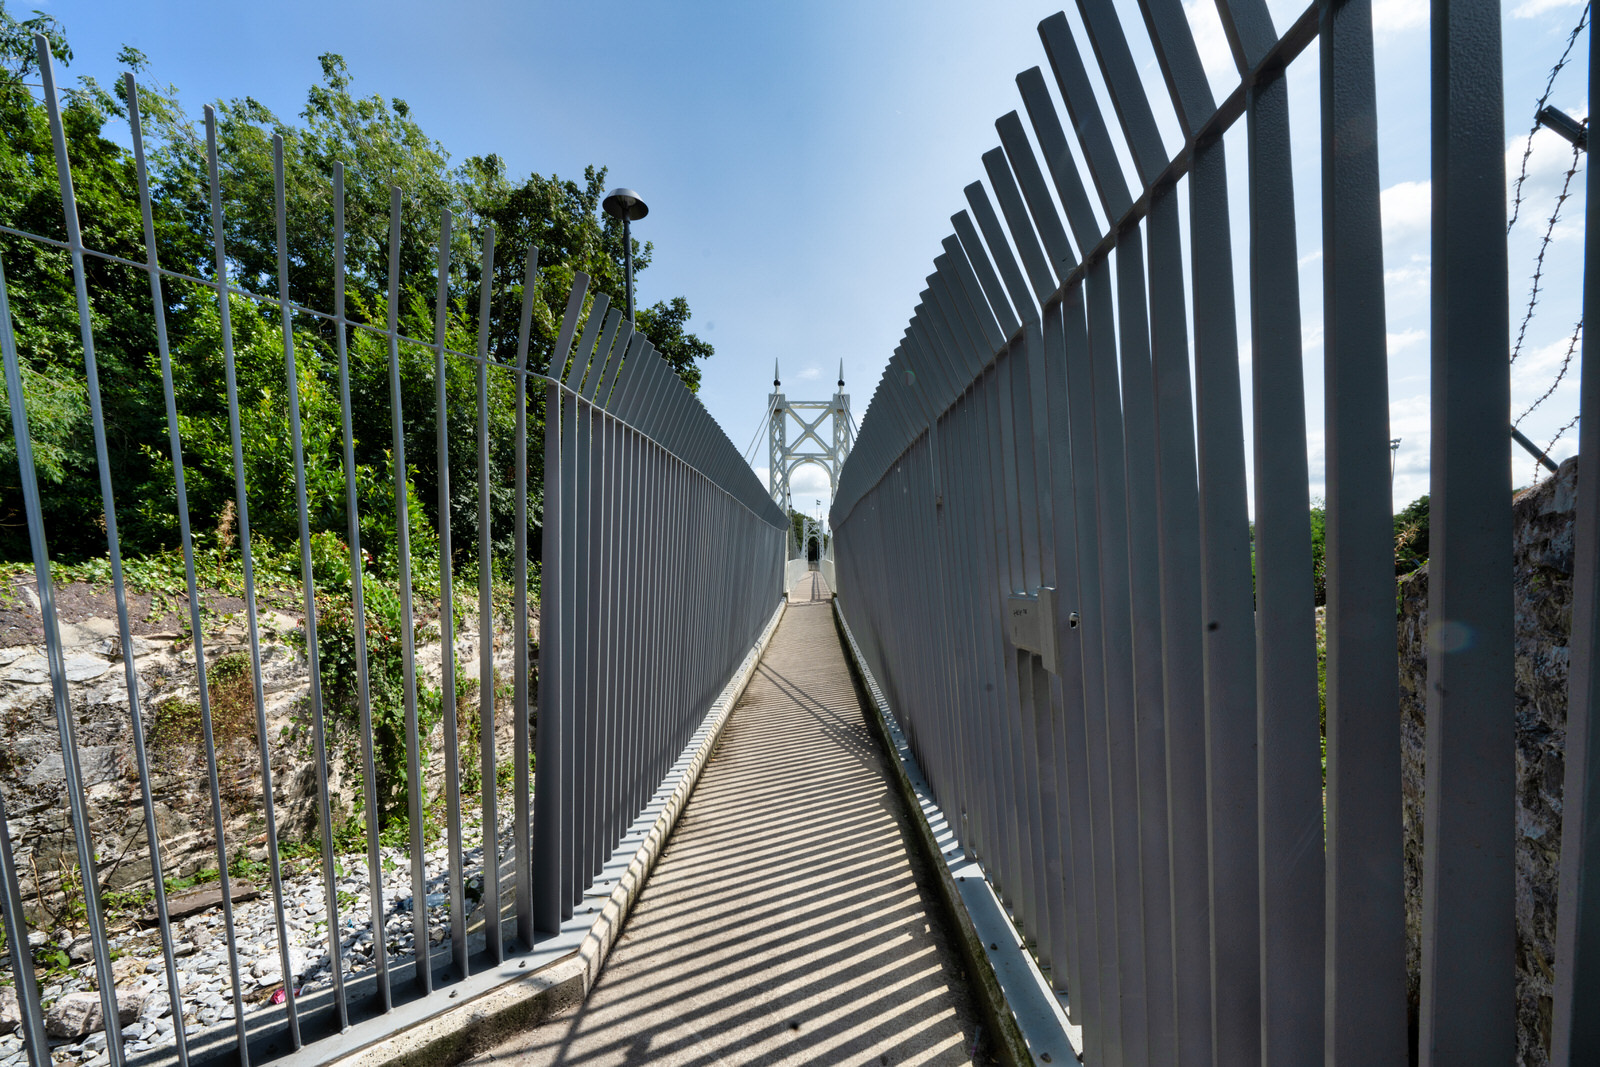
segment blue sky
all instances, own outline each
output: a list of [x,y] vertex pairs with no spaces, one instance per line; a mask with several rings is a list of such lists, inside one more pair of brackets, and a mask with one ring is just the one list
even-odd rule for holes
[[[700,395],[741,450],[759,433],[775,358],[792,399],[826,398],[842,358],[858,421],[908,318],[967,183],[983,176],[980,155],[998,144],[993,120],[1020,105],[1014,76],[1046,61],[1035,26],[1061,2],[653,3],[612,4],[357,2],[226,4],[158,0],[113,4],[98,0],[13,0],[14,14],[36,5],[62,20],[77,55],[69,73],[115,78],[114,55],[125,42],[148,54],[154,77],[176,84],[192,112],[207,100],[251,95],[284,116],[296,114],[327,50],[346,56],[357,92],[405,98],[422,125],[458,159],[495,151],[517,172],[578,176],[587,163],[608,165],[612,182],[639,189],[652,211],[634,232],[656,244],[655,264],[639,278],[641,303],[684,294],[695,312],[690,326],[716,346]],[[1393,497],[1401,504],[1428,490],[1428,11],[1418,0],[1375,0],[1393,434],[1401,439]],[[1316,48],[1290,67],[1291,107],[1296,133],[1297,208],[1313,493],[1321,492],[1321,340]],[[1579,171],[1546,260],[1543,296],[1512,378],[1517,412],[1553,382],[1580,307],[1583,177]],[[1508,182],[1517,175],[1534,103],[1583,6],[1570,0],[1509,0],[1505,20]],[[1540,238],[1572,154],[1564,141],[1545,130],[1536,136],[1522,219],[1511,234],[1512,330],[1516,335]],[[1246,159],[1242,122],[1228,140],[1248,418],[1248,241],[1243,194]],[[1234,81],[1210,0],[1186,3],[1219,98]],[[1523,427],[1542,444],[1576,412],[1576,367],[1571,378]],[[1551,101],[1579,118],[1585,114],[1586,34]],[[1160,85],[1132,0],[1116,0],[1151,89]],[[821,471],[807,467],[796,480],[796,506],[828,496]],[[1301,9],[1294,0],[1267,0],[1280,31]],[[1533,463],[1519,451],[1513,461],[1518,485],[1534,479]],[[1569,455],[1577,439],[1571,431],[1554,454]],[[765,443],[757,442],[756,466],[765,477]],[[1166,119],[1169,148],[1177,145],[1176,125]]]

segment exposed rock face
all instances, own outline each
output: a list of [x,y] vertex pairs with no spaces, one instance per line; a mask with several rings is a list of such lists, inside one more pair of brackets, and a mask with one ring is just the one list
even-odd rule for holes
[[[53,1037],[67,1039],[80,1039],[105,1028],[105,1020],[100,995],[96,993],[67,993],[55,1001],[46,1014],[46,1032]],[[134,988],[119,988],[116,993],[119,1025],[129,1025],[137,1020],[146,999],[144,994]]]
[[[29,642],[0,649],[0,790],[31,923],[57,924],[61,900],[74,894],[78,858],[70,820],[65,767],[44,647]],[[88,798],[100,883],[107,890],[148,886],[151,870],[127,687],[125,659],[114,619],[91,617],[61,624],[81,780]],[[151,631],[130,640],[150,765],[149,783],[166,874],[183,876],[216,865],[215,834],[203,745],[199,744],[198,690],[192,645],[176,632]],[[289,840],[317,833],[318,783],[315,762],[308,758],[309,672],[305,658],[290,638],[300,620],[275,612],[262,613],[261,672],[278,833]],[[265,830],[253,690],[247,676],[231,720],[214,706],[226,840],[231,854],[261,843]],[[248,636],[241,611],[236,620],[205,634],[208,668],[249,655]],[[335,819],[360,805],[359,779],[345,773],[336,751],[331,751],[330,789],[335,795]],[[471,614],[457,638],[458,677],[477,680],[478,637]],[[442,652],[436,636],[431,645],[418,643],[418,677],[437,686]],[[497,629],[494,635],[496,672],[504,679],[512,675],[512,635]],[[442,774],[442,760],[434,759],[432,772]],[[509,715],[498,725],[509,731]]]
[[[1533,1067],[1548,1064],[1563,782],[1575,511],[1578,459],[1564,462],[1557,474],[1515,497],[1513,509],[1516,781],[1516,973],[1518,1063]],[[1400,658],[1404,840],[1409,992],[1414,1009],[1419,997],[1424,802],[1428,576],[1426,566],[1400,582],[1399,654]]]

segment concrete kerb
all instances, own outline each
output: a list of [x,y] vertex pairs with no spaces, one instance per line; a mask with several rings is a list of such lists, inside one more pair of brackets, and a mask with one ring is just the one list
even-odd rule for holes
[[993,1046],[1005,1062],[1015,1065],[1082,1061],[1082,1029],[1067,1019],[1065,998],[1054,992],[1033,959],[1023,948],[1021,937],[977,862],[965,857],[944,814],[935,801],[918,764],[854,638],[835,597],[834,614],[856,682],[868,697],[873,731],[891,758],[897,784],[911,817],[915,838],[930,868],[938,872],[938,899],[952,927],[985,1024],[994,1031]]
[[782,598],[762,633],[715,703],[668,777],[677,780],[576,950],[545,966],[331,1062],[332,1067],[428,1067],[459,1063],[583,1002],[597,980],[606,959],[692,793],[732,711],[748,685],[787,607],[787,598]]

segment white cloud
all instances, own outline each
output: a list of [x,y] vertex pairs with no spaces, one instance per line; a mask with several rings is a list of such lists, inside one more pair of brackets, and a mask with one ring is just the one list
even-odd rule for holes
[[[1374,0],[1372,7],[1372,19],[1375,38],[1382,40],[1384,35],[1424,27],[1429,24],[1430,6],[1425,0]],[[1528,0],[1535,3],[1540,2],[1549,3],[1551,0]]]
[[1226,90],[1236,84],[1239,77],[1227,39],[1214,3],[1210,0],[1185,0],[1184,7],[1202,63],[1215,91],[1220,85]]
[[1431,401],[1429,392],[1424,390],[1410,396],[1390,400],[1390,427],[1391,437],[1400,437],[1404,435],[1419,436],[1427,436],[1431,430]]
[[[1519,175],[1523,173],[1523,155],[1528,152],[1526,176],[1521,189],[1523,204],[1519,224],[1536,215],[1535,226],[1547,218],[1566,178],[1568,169],[1574,167],[1574,154],[1571,144],[1553,131],[1542,128],[1533,135],[1531,147],[1526,132],[1518,132],[1508,140],[1505,156],[1507,188],[1507,216],[1509,220]],[[1583,189],[1582,171],[1584,162],[1581,156],[1576,163],[1577,170],[1569,192],[1582,194]],[[1564,109],[1576,120],[1582,121],[1587,109]],[[1569,203],[1565,208],[1568,213],[1577,205]]]
[[1431,181],[1404,181],[1381,191],[1380,195],[1383,235],[1386,244],[1400,238],[1429,232],[1431,228]]
[[1512,17],[1524,19],[1535,18],[1550,12],[1564,10],[1576,10],[1580,5],[1578,0],[1524,0],[1511,11]]
[[1408,310],[1419,310],[1426,311],[1431,281],[1431,257],[1423,254],[1412,254],[1407,260],[1390,254],[1385,257],[1391,262],[1402,261],[1406,265],[1387,268],[1384,275],[1386,300],[1391,318]]
[[807,367],[798,374],[799,379],[808,381],[817,379],[821,377],[821,370],[816,367]]
[[1392,497],[1396,511],[1429,490],[1429,477],[1431,444],[1430,396],[1425,390],[1411,396],[1392,400],[1390,404],[1390,434],[1400,442],[1394,457],[1394,473]]
[[806,463],[795,469],[791,477],[791,501],[795,510],[814,515],[820,499],[824,514],[830,508],[832,499],[827,471],[814,463]]
[[[1525,387],[1536,395],[1549,386],[1556,371],[1567,357],[1571,342],[1568,338],[1559,338],[1541,346],[1524,348],[1512,369],[1512,386],[1520,392]],[[1578,358],[1575,352],[1574,361]]]
[[1428,331],[1420,329],[1408,329],[1400,332],[1387,334],[1387,347],[1391,356],[1428,340]]

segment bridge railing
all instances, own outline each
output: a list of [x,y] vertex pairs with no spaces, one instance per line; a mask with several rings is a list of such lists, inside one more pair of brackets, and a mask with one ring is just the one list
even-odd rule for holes
[[[1017,76],[1025,110],[998,119],[1000,146],[982,157],[989,183],[973,183],[869,408],[832,509],[845,614],[964,847],[977,856],[1084,1033],[1087,1063],[1405,1063],[1409,1038],[1384,286],[1371,5],[1363,0],[1312,4],[1279,33],[1261,0],[1217,0],[1239,81],[1215,100],[1182,4],[1139,0],[1143,26],[1123,24],[1109,0],[1079,0],[1080,31],[1061,13],[1039,24],[1048,65]],[[1433,6],[1432,541],[1420,1022],[1422,1063],[1511,1062],[1515,1046],[1513,700],[1506,216],[1498,4],[1471,2]],[[1600,1057],[1600,846],[1600,760],[1591,741],[1597,702],[1598,496],[1580,499],[1554,1024],[1556,1062]],[[1295,197],[1317,197],[1321,211],[1327,509],[1326,763],[1321,750]],[[1314,43],[1319,53],[1321,128],[1291,127],[1285,72]],[[1295,186],[1291,140],[1320,137],[1321,188]],[[1244,190],[1231,189],[1222,135],[1243,118],[1249,135]],[[1248,209],[1248,263],[1236,274],[1228,213]],[[1142,80],[1128,42],[1147,33],[1162,80]],[[1249,359],[1239,345],[1235,278],[1248,278]],[[1175,112],[1182,145],[1169,152],[1152,107]],[[1600,405],[1600,368],[1584,361],[1583,408]],[[1241,384],[1250,389],[1254,470],[1247,470]],[[1585,418],[1581,451],[1600,455],[1600,421]],[[1599,197],[1590,168],[1588,240]]]
[[[535,834],[534,868],[542,872],[546,891],[536,909],[542,928],[552,930],[573,913],[573,906],[694,732],[710,703],[750,649],[774,609],[790,523],[714,420],[639,333],[623,352],[626,332],[611,340],[620,316],[613,310],[600,333],[598,311],[592,310],[564,383],[547,385],[543,608],[556,621],[541,655],[540,706],[557,712],[540,733],[538,795],[562,797],[562,805],[541,806]],[[558,376],[572,331],[564,327],[550,370]],[[584,277],[580,274],[568,304],[568,323],[582,304]]]
[[785,565],[784,582],[784,588],[786,593],[793,590],[796,584],[802,580],[811,568],[807,559],[803,556],[789,559]]
[[[401,333],[403,194],[390,190],[386,325],[346,313],[345,168],[335,163],[325,203],[332,208],[332,312],[291,302],[282,138],[274,140],[277,297],[250,292],[232,279],[215,116],[205,111],[214,277],[190,277],[160,266],[136,85],[125,80],[145,244],[137,261],[84,246],[52,56],[42,36],[37,43],[64,223],[63,239],[2,227],[11,240],[64,252],[77,302],[72,310],[10,302],[0,262],[0,341],[54,724],[64,792],[66,849],[80,873],[50,888],[38,880],[43,840],[19,838],[0,789],[0,908],[26,1056],[37,1067],[52,1060],[35,961],[48,896],[79,909],[93,971],[110,1064],[127,1059],[118,1005],[129,989],[108,915],[106,801],[86,789],[80,723],[89,715],[65,641],[50,536],[35,463],[38,442],[13,323],[77,320],[116,621],[109,655],[126,688],[112,743],[132,748],[121,787],[141,817],[118,861],[148,870],[149,915],[160,949],[140,975],[160,973],[141,1017],[140,1062],[270,1061],[316,1062],[353,1047],[340,1035],[361,1024],[366,1041],[445,1009],[457,995],[528,975],[516,965],[567,953],[575,908],[776,608],[787,522],[718,426],[646,339],[576,273],[549,358],[530,349],[539,249],[519,250],[520,322],[497,322],[494,226],[481,224],[476,351],[450,347],[451,212],[440,218],[434,336],[414,339]],[[190,671],[199,715],[171,742],[195,753],[176,786],[203,795],[217,910],[180,928],[169,906],[172,842],[163,840],[163,793],[173,778],[151,764],[164,686],[133,607],[120,527],[135,487],[116,484],[104,409],[94,341],[104,313],[85,266],[98,260],[142,273],[149,283],[153,367],[166,408],[148,413],[171,465],[184,585],[178,667]],[[231,449],[231,516],[242,577],[245,634],[210,602],[221,596],[192,528],[184,446],[204,418],[226,418]],[[287,407],[297,578],[261,572],[268,546],[251,532],[251,507],[262,502],[241,415],[276,394]],[[209,301],[221,321],[213,410],[181,409],[166,332],[176,291],[190,312]],[[268,708],[263,659],[284,658],[262,629],[267,606],[296,613],[301,654],[291,705]],[[238,766],[208,679],[223,653],[248,660],[245,747]],[[388,426],[391,516],[361,513],[376,491],[359,483],[355,424]],[[328,556],[306,480],[309,462],[338,477],[348,557]],[[405,456],[410,422],[433,423],[438,500],[431,527]],[[281,332],[282,377],[244,389],[236,374],[235,336],[270,337]],[[312,828],[292,868],[279,848],[289,781],[313,779]],[[388,410],[353,411],[350,380],[358,345],[388,375]],[[476,513],[476,610],[458,601],[452,574],[464,560],[450,526]],[[214,930],[221,995],[186,968],[196,922]],[[271,912],[249,930],[239,926],[237,871],[249,867]],[[394,573],[380,582],[362,545],[366,519],[391,535]],[[339,776],[356,783],[354,845],[335,843]],[[302,426],[301,402],[321,390],[337,394],[338,427]],[[432,376],[433,411],[405,411],[403,377]],[[380,810],[384,744],[397,762],[399,811]],[[353,701],[340,764],[330,685]],[[350,662],[320,662],[329,627],[348,633]],[[308,757],[279,743],[285,714],[307,729]],[[404,677],[381,679],[373,659],[398,642]],[[541,540],[530,544],[530,507],[540,507],[539,464],[543,465]],[[438,537],[436,559],[412,551],[420,534]],[[451,471],[477,482],[452,491]]]

